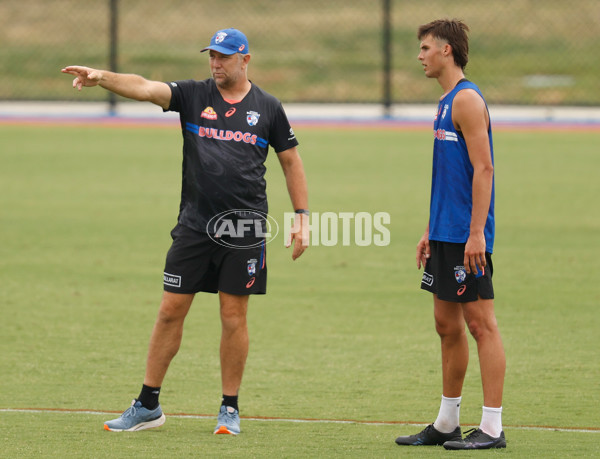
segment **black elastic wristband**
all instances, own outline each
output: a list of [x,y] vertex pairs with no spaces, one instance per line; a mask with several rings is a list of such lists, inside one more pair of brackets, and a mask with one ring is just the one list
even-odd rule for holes
[[310,215],[310,211],[307,209],[296,209],[295,212],[297,214],[303,214]]

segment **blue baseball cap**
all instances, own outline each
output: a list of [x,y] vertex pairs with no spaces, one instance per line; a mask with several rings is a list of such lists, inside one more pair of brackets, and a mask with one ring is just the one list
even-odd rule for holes
[[249,50],[248,40],[242,32],[233,28],[228,28],[216,32],[211,39],[210,45],[207,47],[201,50],[201,52],[208,50],[213,50],[226,55],[236,54],[234,53],[248,54]]

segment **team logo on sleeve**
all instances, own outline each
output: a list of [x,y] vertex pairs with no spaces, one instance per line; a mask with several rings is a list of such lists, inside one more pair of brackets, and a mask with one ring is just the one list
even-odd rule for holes
[[249,111],[248,113],[247,111],[247,121],[250,126],[254,126],[258,123],[260,115],[258,112],[253,111]]
[[201,114],[201,117],[204,118],[211,120],[216,120],[217,118],[217,114],[213,108],[209,106],[207,106],[203,111]]

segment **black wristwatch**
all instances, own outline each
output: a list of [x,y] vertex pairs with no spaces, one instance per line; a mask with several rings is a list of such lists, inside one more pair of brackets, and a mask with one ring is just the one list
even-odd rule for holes
[[307,209],[296,209],[295,212],[297,214],[301,214],[310,215],[310,211]]

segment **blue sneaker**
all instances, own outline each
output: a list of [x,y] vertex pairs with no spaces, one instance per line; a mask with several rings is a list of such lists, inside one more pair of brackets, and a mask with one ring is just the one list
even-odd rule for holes
[[160,404],[155,410],[149,410],[141,405],[140,401],[134,399],[131,405],[119,418],[105,422],[104,426],[104,430],[117,432],[124,431],[137,431],[151,428],[158,427],[164,424],[166,418],[162,411]]
[[236,435],[240,433],[240,419],[238,411],[231,407],[227,407],[222,405],[218,416],[218,420],[217,425],[214,431],[214,434],[225,434]]

